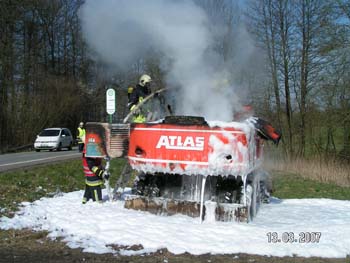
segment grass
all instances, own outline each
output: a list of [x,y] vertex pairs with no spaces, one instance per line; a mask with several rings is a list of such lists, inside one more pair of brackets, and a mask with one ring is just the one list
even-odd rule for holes
[[[38,167],[30,169],[18,170],[10,172],[0,173],[0,216],[12,216],[17,209],[20,203],[25,201],[32,202],[43,197],[52,196],[59,192],[70,192],[84,189],[84,176],[82,170],[81,160],[74,160],[67,162],[45,166]],[[311,179],[297,173],[288,171],[273,170],[273,185],[274,191],[273,195],[279,198],[328,198],[344,200],[350,200],[350,187],[339,186],[334,183],[326,183],[320,179],[316,180],[315,178]],[[125,159],[116,159],[111,161],[111,172],[110,184],[113,188],[125,162]]]
[[297,158],[295,159],[284,159],[272,157],[268,157],[264,162],[264,166],[266,170],[274,172],[298,174],[300,177],[324,183],[328,183],[333,185],[344,186],[350,187],[350,164],[345,163],[330,159],[309,159],[311,160]]
[[[34,201],[46,196],[52,196],[60,192],[70,192],[84,189],[84,176],[83,174],[81,160],[76,160],[62,163],[28,169],[17,170],[10,172],[0,173],[0,217],[3,215],[11,216],[17,209],[19,203],[27,201],[28,202]],[[113,188],[125,161],[125,160],[112,160],[110,170],[112,175],[110,180],[110,184]]]
[[344,200],[350,200],[350,187],[343,186],[339,186],[333,183],[324,183],[314,180],[304,178],[298,174],[292,173],[278,172],[274,172],[272,176],[273,186],[273,196],[284,199],[297,198],[326,198]]
[[350,165],[345,163],[330,159],[302,159],[298,158],[292,159],[285,159],[281,158],[281,154],[275,155],[267,156],[264,162],[264,168],[272,174],[273,188],[274,190],[273,195],[280,198],[327,198],[343,200],[350,200]]

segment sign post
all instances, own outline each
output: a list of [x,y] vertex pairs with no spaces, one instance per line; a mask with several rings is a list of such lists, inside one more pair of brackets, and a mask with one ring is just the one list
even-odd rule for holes
[[106,92],[106,110],[109,115],[109,118],[111,124],[112,122],[112,116],[115,112],[115,90],[111,88],[109,88]]

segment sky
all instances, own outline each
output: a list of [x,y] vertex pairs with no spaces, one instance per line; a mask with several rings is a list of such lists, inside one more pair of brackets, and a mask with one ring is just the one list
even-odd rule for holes
[[[215,254],[226,254],[243,253],[284,257],[295,255],[305,257],[345,258],[350,252],[350,201],[345,201],[326,199],[282,199],[272,198],[271,203],[262,205],[256,218],[250,223],[224,222],[213,222],[207,219],[201,225],[198,219],[182,215],[168,216],[160,216],[141,211],[129,210],[123,207],[125,201],[107,201],[101,204],[89,202],[85,205],[81,204],[83,190],[58,195],[52,198],[42,198],[32,203],[22,203],[22,207],[13,218],[0,217],[0,229],[21,229],[28,228],[38,231],[44,230],[49,232],[48,237],[54,240],[60,238],[71,248],[82,248],[84,252],[99,253],[112,253],[124,255],[136,255],[154,252],[165,247],[172,253],[178,254],[187,252],[196,255],[208,253]],[[319,242],[302,242],[303,233],[319,233]],[[142,245],[142,249],[135,251],[124,248],[118,251],[113,250],[110,244],[116,244],[122,246]],[[292,243],[284,242],[282,237],[293,233],[295,238]],[[277,235],[281,242],[272,242],[273,235]]]

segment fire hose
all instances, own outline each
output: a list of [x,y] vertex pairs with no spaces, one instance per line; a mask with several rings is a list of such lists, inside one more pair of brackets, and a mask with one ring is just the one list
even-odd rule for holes
[[[113,194],[111,190],[111,188],[109,182],[109,177],[108,175],[108,179],[104,178],[104,184],[106,188],[108,196],[110,201],[113,199]],[[109,173],[110,161],[110,157],[108,156],[105,157],[106,162],[105,171],[106,174],[111,174]]]

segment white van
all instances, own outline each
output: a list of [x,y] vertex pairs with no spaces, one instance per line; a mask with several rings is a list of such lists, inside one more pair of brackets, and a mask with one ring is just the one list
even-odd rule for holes
[[37,137],[34,143],[34,147],[37,152],[41,150],[50,150],[50,151],[55,149],[59,151],[63,148],[67,148],[68,150],[72,150],[73,142],[73,138],[71,133],[69,129],[65,128],[47,128],[40,132],[40,133]]

